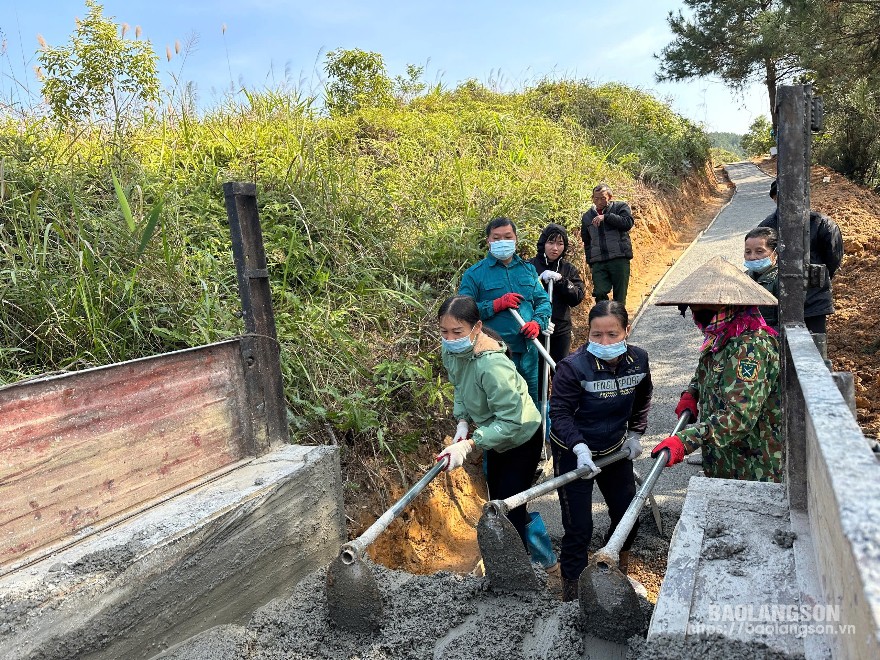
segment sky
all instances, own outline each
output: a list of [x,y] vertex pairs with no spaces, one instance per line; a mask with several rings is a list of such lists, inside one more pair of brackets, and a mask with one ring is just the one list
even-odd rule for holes
[[[357,48],[382,54],[389,76],[404,75],[408,64],[424,66],[424,81],[450,88],[471,78],[503,90],[515,90],[546,77],[585,79],[595,83],[618,82],[650,92],[710,131],[745,132],[756,116],[769,114],[768,100],[763,84],[752,85],[741,95],[734,94],[717,79],[699,79],[682,83],[657,83],[654,77],[659,65],[654,56],[673,39],[665,18],[670,10],[677,12],[684,4],[671,0],[619,0],[615,2],[552,0],[541,3],[534,0],[443,0],[436,2],[372,0],[104,0],[104,15],[143,29],[141,38],[150,40],[159,58],[159,69],[167,89],[177,80],[195,83],[200,107],[214,107],[230,89],[275,87],[286,80],[309,95],[321,93],[324,57],[330,50]],[[38,98],[39,86],[34,73],[39,34],[52,46],[65,46],[75,28],[75,17],[87,14],[84,0],[4,0],[0,18],[3,46],[0,56],[0,101],[29,104],[27,98]],[[166,61],[166,47],[173,53],[177,41],[182,51]]]

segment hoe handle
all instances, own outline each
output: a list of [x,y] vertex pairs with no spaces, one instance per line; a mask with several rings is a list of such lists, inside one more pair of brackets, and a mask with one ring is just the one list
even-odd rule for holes
[[433,467],[407,492],[363,533],[355,539],[343,545],[340,553],[345,563],[349,564],[362,558],[368,546],[373,543],[376,539],[404,509],[447,465],[449,460],[447,455],[441,460],[437,461]]
[[[660,474],[666,465],[670,455],[669,450],[665,448],[658,453],[653,466],[624,514],[607,544],[594,555],[594,559],[597,563],[601,561],[616,566],[619,560],[619,552],[632,529],[647,498],[650,494]],[[675,428],[671,434],[677,433],[687,422],[690,416],[689,412],[685,411],[679,418]]]
[[[533,338],[531,341],[537,348],[539,352],[554,371],[556,370],[556,363],[541,343],[537,338]],[[516,309],[509,308],[509,310],[517,321],[521,327],[525,325],[525,321]]]
[[[588,475],[592,470],[588,467],[582,467],[543,482],[527,490],[503,500],[494,500],[487,502],[484,506],[484,512],[489,512],[498,515],[506,515],[510,510],[522,505],[535,498],[550,492],[566,484]],[[619,450],[595,461],[596,466],[601,468],[628,456],[628,452]]]

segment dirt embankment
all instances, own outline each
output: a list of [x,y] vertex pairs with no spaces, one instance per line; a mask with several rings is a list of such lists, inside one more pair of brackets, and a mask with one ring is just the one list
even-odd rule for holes
[[[832,218],[839,226],[844,239],[844,260],[832,283],[836,312],[828,318],[828,353],[835,370],[853,372],[855,381],[857,412],[857,419],[865,434],[875,438],[880,437],[880,339],[877,330],[880,315],[880,195],[868,188],[855,184],[828,168],[814,165],[811,169],[811,208]],[[776,176],[776,159],[769,159],[757,163],[762,170],[772,176]]]
[[[417,574],[428,574],[443,570],[465,573],[473,569],[479,558],[476,529],[487,493],[481,470],[481,457],[476,455],[466,469],[440,475],[369,549],[370,557],[379,564]],[[702,179],[695,179],[673,194],[661,195],[646,188],[639,188],[630,201],[637,223],[632,232],[634,255],[627,306],[633,315],[662,276],[701,230],[705,228],[734,192],[721,168]],[[352,473],[345,478],[364,485],[346,492],[346,510],[349,515],[349,533],[353,537],[361,533],[392,503],[404,493],[397,472],[372,465],[366,480]],[[655,602],[665,568],[667,539],[654,538],[656,529],[634,547],[630,573],[647,588],[650,601]],[[572,230],[572,260],[582,272],[587,288],[587,299],[574,313],[574,348],[584,342],[588,311],[591,307],[589,269],[585,266],[579,233]],[[437,448],[425,448],[421,461],[424,472],[430,465]],[[412,475],[410,484],[420,476]]]

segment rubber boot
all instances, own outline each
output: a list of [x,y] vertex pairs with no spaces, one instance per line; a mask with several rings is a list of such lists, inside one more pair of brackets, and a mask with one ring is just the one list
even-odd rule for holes
[[546,570],[554,566],[557,562],[557,557],[552,548],[552,543],[543,520],[538,512],[529,512],[530,520],[526,528],[526,539],[531,561],[539,564]]
[[578,600],[578,580],[570,580],[563,577],[562,580],[562,602],[568,602]]
[[630,557],[630,551],[621,551],[619,555],[618,568],[625,576],[628,572],[629,563]]
[[546,569],[547,577],[546,585],[548,591],[552,597],[561,600],[562,598],[562,589],[561,568],[558,562]]

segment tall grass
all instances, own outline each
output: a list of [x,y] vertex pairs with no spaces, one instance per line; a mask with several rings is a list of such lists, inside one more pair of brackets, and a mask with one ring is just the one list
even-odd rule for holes
[[4,383],[41,372],[98,365],[222,339],[243,332],[221,185],[228,180],[256,181],[282,355],[283,374],[295,438],[318,437],[328,423],[349,442],[367,439],[380,451],[412,450],[448,413],[450,390],[442,377],[432,316],[440,300],[455,291],[461,271],[483,256],[482,229],[490,218],[503,214],[516,220],[526,254],[549,218],[575,228],[595,182],[608,180],[624,198],[638,179],[668,186],[709,157],[702,133],[649,96],[622,87],[598,88],[572,82],[545,84],[513,94],[496,94],[474,83],[416,98],[406,105],[327,118],[308,100],[286,92],[249,93],[244,103],[227,105],[200,117],[183,111],[146,119],[124,134],[125,149],[116,149],[96,127],[64,133],[43,119],[5,120],[0,127],[0,153],[4,154],[4,195],[0,216],[0,375]]

